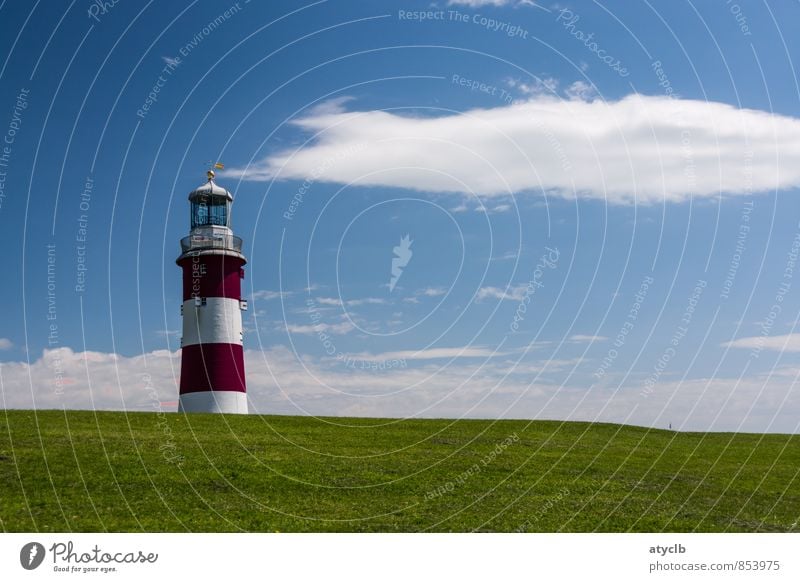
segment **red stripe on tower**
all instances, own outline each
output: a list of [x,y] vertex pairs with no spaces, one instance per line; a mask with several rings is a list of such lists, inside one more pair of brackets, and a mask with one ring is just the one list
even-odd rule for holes
[[[184,345],[183,352],[181,378],[181,394],[214,390],[246,393],[244,374],[243,349],[241,345],[229,344],[209,344]],[[187,362],[193,363],[200,362],[200,366],[192,365],[186,365]]]
[[179,411],[247,414],[246,386],[243,353],[242,311],[247,305],[241,299],[241,280],[246,259],[241,252],[242,240],[233,235],[230,224],[231,193],[213,183],[214,172],[209,171],[208,182],[191,193],[189,197],[191,208],[191,234],[181,240],[182,253],[176,262],[183,270],[183,328]]

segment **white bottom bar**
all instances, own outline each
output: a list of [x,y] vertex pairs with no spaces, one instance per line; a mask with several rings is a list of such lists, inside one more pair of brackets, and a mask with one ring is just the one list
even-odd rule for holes
[[[119,582],[168,579],[225,580],[265,579],[282,580],[324,580],[328,582],[406,582],[410,580],[476,582],[487,581],[579,580],[590,582],[698,582],[728,580],[743,582],[794,582],[800,579],[797,555],[798,534],[502,534],[498,535],[422,534],[213,534],[3,533],[0,538],[0,580],[37,580],[67,578],[78,580]],[[78,561],[82,555],[94,556],[94,548],[107,555],[157,555],[157,560],[144,563],[105,563]],[[33,541],[44,546],[44,559],[35,573],[23,570],[21,550]],[[87,568],[114,568],[113,576],[75,576]],[[224,507],[224,500],[207,500],[210,509]],[[308,506],[310,516],[317,509],[321,518],[326,510]],[[66,550],[73,545],[71,559]]]
[[237,414],[248,414],[247,398],[245,393],[234,391],[205,391],[188,393],[180,395],[178,410],[180,412],[220,413]]

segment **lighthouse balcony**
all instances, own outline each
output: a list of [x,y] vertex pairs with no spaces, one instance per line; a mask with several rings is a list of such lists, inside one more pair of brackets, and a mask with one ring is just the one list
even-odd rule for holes
[[212,234],[195,234],[182,238],[180,242],[182,252],[186,253],[203,250],[226,250],[241,253],[242,245],[242,239],[231,234],[216,233]]

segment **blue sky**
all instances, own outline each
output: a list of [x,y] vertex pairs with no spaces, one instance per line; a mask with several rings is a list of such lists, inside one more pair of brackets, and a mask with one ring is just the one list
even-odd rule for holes
[[[6,406],[148,409],[153,403],[141,375],[152,375],[159,407],[174,410],[181,321],[178,240],[188,232],[187,193],[202,182],[209,159],[226,163],[218,182],[234,192],[234,230],[245,240],[249,310],[245,315],[250,408],[265,413],[330,415],[567,418],[705,430],[798,431],[800,401],[794,384],[800,369],[800,282],[794,272],[800,229],[800,92],[793,64],[800,48],[787,23],[798,21],[796,4],[574,2],[557,4],[506,1],[400,2],[295,2],[93,3],[70,3],[3,4],[2,77],[0,129],[6,140],[0,238],[7,255],[0,298],[7,307],[0,329],[2,393]],[[412,243],[391,289],[393,252],[406,234]]]

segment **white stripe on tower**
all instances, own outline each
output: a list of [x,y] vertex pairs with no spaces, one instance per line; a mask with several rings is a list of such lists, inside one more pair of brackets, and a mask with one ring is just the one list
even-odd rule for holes
[[200,392],[191,392],[180,395],[179,406],[179,411],[188,412],[248,414],[248,408],[246,394],[242,392],[226,391],[202,391]]
[[198,344],[243,344],[242,322],[240,301],[238,299],[221,297],[207,297],[204,305],[196,306],[195,300],[191,299],[184,302],[183,307],[183,331],[182,346],[186,346]]

